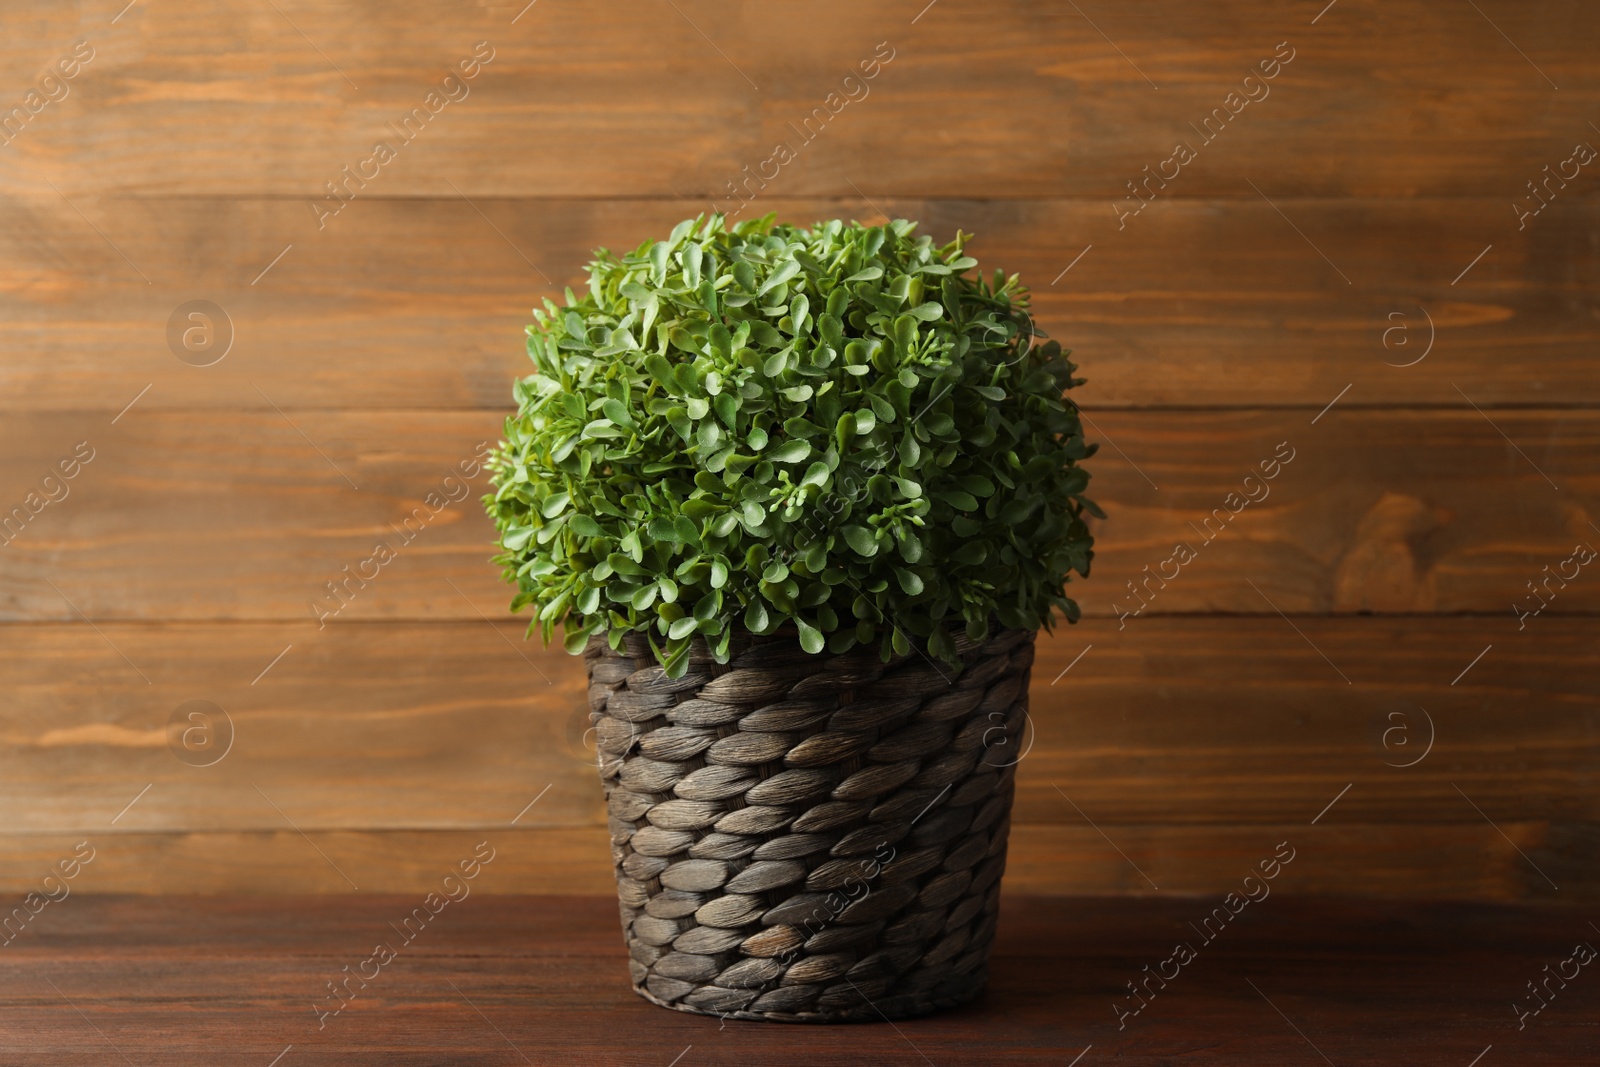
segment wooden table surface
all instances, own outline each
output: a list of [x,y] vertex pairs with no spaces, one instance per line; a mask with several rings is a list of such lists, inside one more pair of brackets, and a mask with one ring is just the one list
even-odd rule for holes
[[[419,903],[415,896],[216,897],[70,897],[50,906],[0,954],[0,1061],[10,1067],[71,1064],[208,1065],[614,1064],[701,1067],[714,1064],[1004,1064],[1405,1065],[1593,1064],[1600,1055],[1600,976],[1571,961],[1575,945],[1600,943],[1600,933],[1585,911],[1542,905],[1391,903],[1275,894],[1249,905],[1208,943],[1194,928],[1217,902],[1214,898],[1005,898],[988,993],[980,1001],[945,1015],[901,1023],[825,1027],[733,1022],[663,1010],[631,995],[613,902],[594,896],[479,896],[451,904],[403,946],[392,928]],[[1153,980],[1143,1009],[1120,1020],[1114,1005],[1135,1006],[1125,984],[1165,965],[1180,941],[1195,953],[1163,989]],[[348,968],[377,974],[334,1016],[328,986]],[[1571,974],[1539,1012],[1525,984],[1547,977],[1546,966]],[[381,969],[362,965],[380,940],[401,948]],[[1531,1014],[1518,1029],[1517,1001]]]

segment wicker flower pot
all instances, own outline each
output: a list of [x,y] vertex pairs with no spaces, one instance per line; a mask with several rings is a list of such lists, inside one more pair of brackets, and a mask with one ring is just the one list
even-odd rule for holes
[[718,665],[699,648],[683,678],[668,679],[640,635],[630,634],[621,654],[596,639],[586,653],[624,931],[635,992],[664,1007],[742,1019],[829,1022],[911,1017],[964,1003],[982,992],[996,922],[1014,782],[1015,746],[1025,719],[1034,633],[1011,629],[980,645],[957,641],[966,668],[959,675],[916,654],[883,664],[874,651],[808,655],[791,634],[738,637],[729,664]]

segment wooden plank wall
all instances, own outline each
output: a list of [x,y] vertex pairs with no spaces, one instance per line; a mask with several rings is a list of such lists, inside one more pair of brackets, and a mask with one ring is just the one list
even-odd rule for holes
[[[1576,544],[1600,545],[1600,174],[1574,146],[1600,143],[1599,8],[1584,2],[1055,3],[684,1],[211,5],[96,0],[0,14],[0,392],[0,511],[49,500],[0,546],[0,887],[25,892],[81,839],[97,849],[79,891],[418,891],[480,839],[496,842],[495,890],[610,892],[602,808],[586,748],[579,664],[523,640],[488,558],[490,524],[449,475],[499,430],[531,305],[579,281],[590,248],[630,246],[712,206],[742,209],[728,189],[788,142],[796,154],[741,207],[790,219],[919,217],[933,235],[975,230],[977,255],[1031,281],[1040,323],[1078,353],[1095,438],[1094,491],[1107,510],[1092,579],[1077,588],[1087,619],[1041,641],[1007,884],[1036,893],[1224,891],[1279,840],[1297,847],[1291,891],[1486,899],[1600,896],[1600,570],[1571,562]],[[420,508],[427,525],[333,619],[324,590]],[[226,755],[202,768],[174,757],[168,722],[205,700]],[[210,353],[176,358],[168,321],[197,299],[224,309]],[[1246,476],[1273,457],[1293,457],[1241,508]],[[395,151],[368,181],[346,179],[381,140]],[[1176,578],[1149,580],[1181,541],[1195,552]],[[435,103],[408,142],[391,126]]]

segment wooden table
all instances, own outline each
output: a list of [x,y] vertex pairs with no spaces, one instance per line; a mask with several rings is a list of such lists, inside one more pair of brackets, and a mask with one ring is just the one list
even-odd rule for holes
[[[823,1027],[727,1022],[655,1008],[630,994],[612,902],[600,897],[477,896],[449,905],[386,965],[337,1015],[317,1016],[332,1005],[326,983],[360,967],[378,941],[401,944],[393,929],[420,901],[410,896],[230,897],[71,897],[49,906],[0,953],[0,1061],[8,1066],[76,1064],[207,1065],[615,1064],[696,1067],[711,1064],[1050,1064],[1419,1065],[1593,1064],[1600,1056],[1600,977],[1585,967],[1519,1032],[1512,1003],[1534,1004],[1524,984],[1561,964],[1579,942],[1600,943],[1586,913],[1545,907],[1398,903],[1274,896],[1249,906],[1208,944],[1193,928],[1217,901],[1210,898],[1006,898],[988,994],[967,1009],[898,1024]],[[1184,940],[1196,956],[1119,1031],[1114,1004],[1131,1005],[1125,984],[1160,966]]]

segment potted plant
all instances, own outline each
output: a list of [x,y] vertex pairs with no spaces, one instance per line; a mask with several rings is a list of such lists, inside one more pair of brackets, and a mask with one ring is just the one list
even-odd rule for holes
[[1092,453],[1064,390],[1082,383],[1057,343],[1039,340],[1017,277],[974,278],[963,235],[939,248],[904,219],[873,228],[831,220],[808,228],[714,217],[690,220],[622,258],[599,250],[584,294],[535,312],[527,347],[538,371],[518,383],[485,503],[501,534],[499,562],[548,643],[561,624],[568,652],[584,655],[634,988],[662,1006],[749,1019],[821,1021],[907,1017],[964,1002],[981,992],[996,919],[1016,761],[1036,629],[1079,614],[1064,588],[1071,571],[1086,576],[1092,554],[1081,460]]

